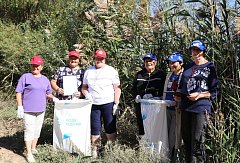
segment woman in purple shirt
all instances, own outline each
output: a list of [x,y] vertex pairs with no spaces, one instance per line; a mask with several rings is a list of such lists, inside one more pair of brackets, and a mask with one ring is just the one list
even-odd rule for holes
[[31,69],[31,73],[26,73],[21,76],[18,83],[16,90],[16,98],[18,107],[17,116],[24,119],[24,139],[27,151],[27,162],[35,162],[33,155],[37,153],[36,147],[38,139],[39,138],[43,122],[46,108],[46,104],[47,98],[52,99],[52,91],[50,83],[47,77],[41,74],[43,68],[44,60],[39,56],[35,56],[30,60]]

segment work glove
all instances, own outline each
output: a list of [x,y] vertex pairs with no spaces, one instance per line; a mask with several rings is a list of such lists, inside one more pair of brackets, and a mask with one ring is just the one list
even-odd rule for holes
[[54,97],[52,98],[54,103],[58,102],[60,100],[58,98]]
[[23,118],[24,116],[24,111],[23,106],[18,106],[17,109],[17,117],[19,118]]
[[145,94],[143,97],[143,99],[149,99],[153,98],[153,95],[151,94]]
[[93,102],[93,99],[90,93],[88,93],[85,95],[85,99],[90,101]]
[[141,98],[140,94],[139,96],[138,94],[135,98],[135,102],[138,103],[140,102]]
[[120,107],[116,104],[114,104],[112,113],[114,114],[112,115],[119,115],[120,113]]

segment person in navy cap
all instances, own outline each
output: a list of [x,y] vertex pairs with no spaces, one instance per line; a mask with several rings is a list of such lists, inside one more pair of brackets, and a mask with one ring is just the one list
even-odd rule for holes
[[[148,53],[143,56],[144,66],[144,68],[136,74],[135,78],[134,78],[132,90],[133,97],[138,97],[147,99],[155,97],[161,98],[163,94],[164,83],[166,75],[163,71],[159,70],[156,68],[157,62],[157,57],[156,55],[152,53]],[[140,137],[144,135],[145,134],[144,129],[142,116],[141,111],[140,103],[135,103],[136,114],[138,127],[139,131],[139,135]]]
[[[178,100],[180,95],[179,85],[181,78],[183,70],[183,56],[181,53],[177,52],[173,52],[169,57],[168,59],[167,59],[170,70],[171,70],[167,75],[164,87],[164,91],[163,98],[164,100],[168,100],[175,101],[176,97]],[[180,148],[181,140],[180,135],[181,118],[181,114],[178,103],[179,101],[176,100],[177,104],[176,106],[167,107],[167,117],[168,131],[169,151],[169,157],[171,160],[171,162],[176,162],[176,150],[174,149],[178,149]]]
[[184,68],[180,85],[181,91],[181,106],[182,116],[181,118],[182,122],[181,127],[182,133],[182,137],[184,142],[185,154],[185,159],[187,163],[194,162],[204,162],[206,157],[205,150],[205,134],[207,126],[207,118],[211,110],[211,101],[216,97],[217,93],[218,85],[218,81],[215,67],[213,63],[207,60],[205,54],[207,50],[205,44],[200,40],[196,40],[191,43],[190,49],[193,62],[186,65]]

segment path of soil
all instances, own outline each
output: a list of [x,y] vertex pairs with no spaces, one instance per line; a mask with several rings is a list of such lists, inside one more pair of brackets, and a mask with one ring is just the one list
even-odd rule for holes
[[1,118],[0,123],[0,163],[26,163],[26,160],[24,156],[23,132],[22,121],[20,120],[2,120]]

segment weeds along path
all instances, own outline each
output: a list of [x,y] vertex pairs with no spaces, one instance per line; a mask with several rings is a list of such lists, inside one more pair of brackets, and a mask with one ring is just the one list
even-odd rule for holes
[[[0,99],[0,158],[0,163],[26,163],[25,154],[26,153],[25,148],[23,136],[23,120],[16,118],[16,105],[14,100],[2,100]],[[136,157],[137,153],[135,150],[138,143],[136,139],[137,128],[131,108],[126,108],[124,112],[121,117],[118,117],[118,144],[114,148],[111,146],[107,151],[103,150],[101,156],[103,157],[96,159],[102,162],[114,162],[119,158],[126,157],[126,159],[135,159],[137,160],[132,162],[148,162],[146,161],[138,161],[141,159],[148,159],[147,155],[140,158],[140,159]],[[53,109],[47,109],[47,110],[42,130],[41,135],[39,139],[38,145],[40,153],[37,158],[37,161],[42,162],[72,162],[77,159],[79,163],[84,161],[79,159],[77,155],[73,155],[66,152],[57,151],[52,148],[52,138],[53,124],[52,120],[53,114]],[[106,141],[106,137],[103,132],[101,146],[105,148]],[[90,162],[97,160],[93,158],[85,158],[84,162]],[[115,157],[113,154],[113,150],[115,151]],[[129,150],[132,153],[129,156]]]
[[25,158],[23,154],[23,127],[22,122],[21,120],[11,119],[0,119],[0,162],[13,163],[24,163],[26,162]]

